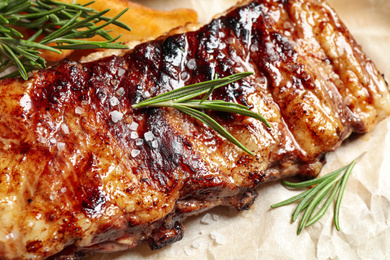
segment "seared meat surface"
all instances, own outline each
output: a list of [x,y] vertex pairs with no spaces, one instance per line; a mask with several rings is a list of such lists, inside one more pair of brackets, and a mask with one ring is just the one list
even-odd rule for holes
[[[250,1],[242,3],[197,31],[163,37],[140,45],[120,57],[114,56],[83,64],[66,61],[51,69],[36,72],[28,82],[15,79],[2,81],[0,91],[0,259],[27,259],[57,257],[68,255],[80,256],[91,251],[122,250],[146,241],[154,250],[181,239],[183,232],[182,219],[219,205],[233,206],[240,210],[249,208],[256,197],[255,188],[261,183],[299,174],[305,177],[315,177],[323,165],[325,153],[336,149],[352,132],[365,133],[390,113],[390,96],[385,81],[326,2],[319,0]],[[208,112],[256,155],[248,155],[196,120],[173,109],[163,108],[132,110],[132,104],[179,87],[243,71],[254,71],[254,75],[215,91],[211,98],[240,103],[265,116],[272,126],[269,130],[261,122],[238,115]]]

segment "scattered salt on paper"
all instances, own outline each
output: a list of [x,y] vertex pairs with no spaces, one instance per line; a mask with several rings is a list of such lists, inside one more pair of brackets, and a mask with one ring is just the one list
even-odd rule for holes
[[202,225],[203,224],[207,224],[207,225],[211,223],[212,219],[212,218],[211,214],[207,213],[206,213],[201,220]]
[[199,249],[201,246],[201,242],[198,238],[196,241],[195,239],[192,243],[192,247],[196,249]]
[[185,246],[184,249],[184,251],[187,256],[191,256],[193,254],[193,250],[188,246]]
[[215,240],[216,243],[221,245],[225,244],[225,236],[215,231],[212,231],[210,235],[210,237],[214,240]]

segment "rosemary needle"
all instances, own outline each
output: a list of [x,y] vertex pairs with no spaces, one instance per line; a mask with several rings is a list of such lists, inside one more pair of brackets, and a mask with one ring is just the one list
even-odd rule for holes
[[[0,0],[0,73],[12,66],[16,66],[17,71],[7,74],[2,78],[20,75],[24,79],[28,79],[28,71],[46,67],[46,61],[39,56],[41,49],[57,53],[61,53],[62,49],[92,49],[99,48],[124,49],[128,47],[119,43],[113,43],[118,39],[112,37],[107,30],[103,29],[110,23],[127,30],[131,30],[128,26],[117,19],[127,11],[127,8],[112,18],[103,16],[110,10],[108,9],[100,12],[88,7],[92,2],[83,5],[75,3],[71,4],[50,0]],[[107,41],[87,41],[82,39],[91,38],[96,35],[99,35]],[[26,39],[20,31],[28,30],[34,33],[30,38]]]
[[[297,234],[299,235],[303,228],[313,224],[323,216],[336,196],[337,195],[334,211],[334,220],[335,226],[338,231],[340,230],[339,217],[340,207],[347,181],[356,163],[357,158],[351,162],[351,163],[317,179],[297,183],[293,183],[284,181],[281,183],[290,188],[297,189],[314,186],[291,198],[271,206],[273,208],[287,205],[299,200],[301,200],[293,214],[292,221],[296,221],[300,212],[305,211],[301,219],[298,227]],[[327,198],[325,202],[321,208],[320,206],[326,197]],[[316,210],[318,211],[313,217],[313,215]]]
[[133,108],[152,107],[172,107],[197,119],[210,127],[229,141],[244,151],[251,155],[255,155],[250,151],[217,122],[201,110],[214,110],[229,113],[233,113],[251,117],[261,121],[268,128],[272,127],[265,118],[259,114],[249,110],[246,106],[230,102],[226,102],[221,100],[205,100],[205,98],[199,99],[192,99],[206,93],[206,98],[210,95],[213,90],[231,83],[253,74],[252,72],[242,72],[223,78],[212,80],[183,87],[157,96],[143,101],[139,103],[132,105]]

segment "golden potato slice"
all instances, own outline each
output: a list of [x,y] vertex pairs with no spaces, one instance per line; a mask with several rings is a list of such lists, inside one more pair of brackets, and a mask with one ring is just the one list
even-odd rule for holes
[[[186,24],[187,23],[193,23],[197,22],[197,14],[194,10],[188,9],[177,9],[170,11],[164,11],[156,10],[125,0],[95,0],[95,2],[88,6],[98,11],[102,11],[107,9],[111,9],[105,16],[110,17],[114,17],[123,10],[128,7],[129,9],[119,20],[131,27],[132,31],[128,31],[113,25],[109,25],[105,28],[113,31],[109,33],[114,37],[121,35],[120,41],[125,42],[140,40],[151,37],[157,37],[166,32],[172,29]],[[58,61],[68,56],[72,51],[63,51],[63,54],[57,54],[45,51],[42,51],[42,57],[49,61]],[[77,0],[77,3],[84,4],[90,2],[90,0]],[[99,35],[91,39],[96,41],[104,40]],[[59,0],[60,2],[73,3],[73,0]]]

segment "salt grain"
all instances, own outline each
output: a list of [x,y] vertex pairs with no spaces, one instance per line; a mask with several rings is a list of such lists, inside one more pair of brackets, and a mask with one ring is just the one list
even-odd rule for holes
[[115,79],[113,79],[112,78],[111,83],[115,88],[119,83],[119,81]]
[[192,244],[192,247],[196,249],[199,249],[201,245],[201,241],[199,240],[194,240]]
[[130,127],[129,128],[134,131],[137,130],[137,129],[139,125],[139,124],[133,121],[130,125]]
[[137,146],[141,146],[143,143],[143,139],[136,139],[136,144]]
[[192,70],[195,69],[196,69],[196,63],[195,59],[190,59],[187,64],[187,67]]
[[143,92],[143,97],[145,98],[149,98],[151,96],[149,92],[148,91],[144,91],[146,92]]
[[252,44],[250,48],[251,52],[257,52],[259,49],[257,45],[258,44]]
[[152,142],[152,146],[153,148],[157,148],[158,146],[158,141],[157,140],[153,140]]
[[140,153],[140,150],[136,149],[133,149],[131,152],[131,156],[133,157],[137,157]]
[[59,142],[57,143],[57,147],[59,150],[63,150],[65,147],[65,143],[61,142]]
[[115,123],[116,123],[121,120],[122,120],[123,116],[124,115],[120,112],[116,110],[112,112],[110,112],[111,120]]
[[122,96],[124,93],[125,92],[123,87],[119,88],[116,92],[116,93],[118,96]]
[[190,74],[185,71],[184,71],[180,74],[180,78],[184,81],[186,81],[190,78]]
[[144,137],[146,141],[150,141],[153,140],[154,136],[152,132],[149,131],[145,133],[144,136]]
[[84,106],[88,105],[90,103],[86,100],[82,100],[84,101],[81,101],[81,104]]
[[191,251],[193,251],[190,247],[186,246],[184,247],[184,251],[187,256],[191,256],[193,252]]
[[210,235],[210,237],[214,240],[215,240],[216,243],[221,245],[225,244],[225,236],[215,231],[212,231]]
[[124,69],[120,68],[119,68],[117,73],[119,77],[120,76],[123,76],[126,71]]
[[130,138],[133,139],[137,139],[139,137],[137,132],[131,132],[131,134]]
[[63,124],[62,123],[61,128],[64,133],[65,134],[69,134],[69,129],[67,125]]
[[111,99],[110,97],[110,105],[113,106],[119,105],[120,102],[119,101],[116,97],[112,97]]
[[212,214],[212,219],[215,221],[219,221],[220,220],[220,216],[216,214]]
[[23,107],[24,111],[26,111],[30,110],[32,106],[31,101],[31,99],[29,95],[25,94],[20,100],[20,106]]
[[205,214],[201,220],[202,225],[203,224],[208,224],[206,225],[210,224],[210,223],[212,220],[211,214],[207,213],[208,214]]
[[51,138],[50,141],[50,143],[55,144],[56,144],[57,140],[55,138]]
[[84,113],[84,109],[80,107],[76,107],[75,109],[75,113],[78,114],[83,114]]

